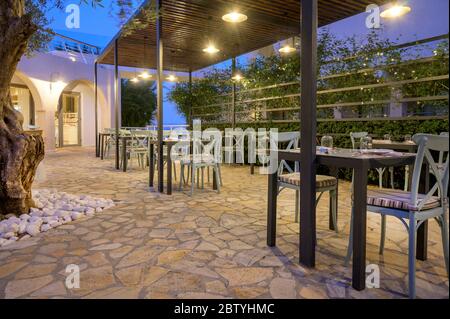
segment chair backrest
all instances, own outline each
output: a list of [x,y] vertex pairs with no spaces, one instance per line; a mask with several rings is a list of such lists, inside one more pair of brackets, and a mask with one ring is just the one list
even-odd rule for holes
[[350,136],[352,144],[352,148],[354,149],[358,149],[360,145],[360,139],[364,137],[368,136],[368,132],[350,132]]
[[279,133],[278,134],[278,144],[283,143],[287,143],[287,146],[282,149],[287,150],[288,150],[300,147],[299,146],[300,132],[281,132]]
[[213,129],[207,129],[202,132],[201,138],[193,140],[193,153],[195,159],[195,155],[200,155],[205,156],[211,158],[211,154],[215,163],[220,163],[222,154],[221,155],[222,149],[222,136],[221,132]]
[[190,133],[186,128],[182,127],[178,127],[171,131],[170,138],[175,138],[181,140],[189,140],[190,136]]
[[137,149],[147,149],[148,147],[148,142],[150,138],[150,131],[146,130],[132,130],[130,134],[132,139],[131,148],[132,150]]
[[[289,150],[294,149],[299,147],[300,132],[280,132],[275,134],[277,144],[276,148],[284,150]],[[289,166],[285,160],[281,160],[278,169],[278,173],[279,175],[283,173],[284,169],[287,169],[288,172],[291,173],[299,170],[298,162],[295,162],[295,166],[293,170],[290,166]],[[270,143],[272,144],[275,142],[272,135],[270,135],[270,139],[271,139]],[[284,148],[279,146],[283,143],[287,145]],[[273,145],[270,147],[273,148]]]
[[125,129],[120,129],[119,131],[119,135],[122,136],[126,136],[131,135],[131,130]]
[[[449,137],[441,135],[421,134],[417,134],[413,136],[413,141],[418,145],[418,149],[414,167],[411,189],[411,200],[413,205],[417,206],[419,211],[431,196],[438,196],[443,206],[447,196],[449,176]],[[427,161],[431,171],[436,178],[436,182],[430,190],[422,200],[418,198],[418,192],[420,180],[421,168],[425,158]],[[443,154],[436,163],[430,151],[435,151]],[[447,157],[444,163],[444,157]]]

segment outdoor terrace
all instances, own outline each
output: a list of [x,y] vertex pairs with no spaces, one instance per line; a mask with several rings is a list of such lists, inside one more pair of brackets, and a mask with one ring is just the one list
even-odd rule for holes
[[[398,220],[388,217],[386,249],[383,257],[378,254],[380,220],[378,215],[368,213],[367,262],[379,265],[381,280],[380,289],[366,289],[360,292],[351,287],[351,267],[343,266],[348,239],[350,216],[350,184],[342,180],[339,185],[339,234],[328,229],[328,195],[319,202],[317,210],[317,259],[315,268],[305,268],[298,264],[298,238],[299,224],[294,222],[294,191],[284,190],[278,198],[278,224],[277,247],[269,248],[266,243],[267,175],[251,175],[247,166],[222,164],[223,185],[219,195],[207,184],[204,190],[196,191],[193,197],[186,193],[175,191],[172,196],[150,191],[147,184],[148,170],[133,169],[125,173],[115,171],[112,158],[102,161],[95,157],[93,148],[66,148],[46,155],[34,188],[55,188],[73,194],[84,194],[114,199],[116,206],[88,218],[75,221],[29,239],[0,248],[0,298],[139,298],[388,298],[407,298],[407,234]],[[448,280],[442,257],[442,248],[439,228],[436,223],[430,223],[428,261],[417,261],[417,297],[422,298],[448,298]],[[82,270],[80,288],[70,290],[65,287],[66,267],[70,263],[78,264]]]

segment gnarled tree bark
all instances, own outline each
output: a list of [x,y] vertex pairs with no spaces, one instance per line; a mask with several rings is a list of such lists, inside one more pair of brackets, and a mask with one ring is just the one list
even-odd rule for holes
[[25,13],[25,0],[1,0],[0,5],[0,64],[1,68],[0,75],[0,216],[12,213],[17,215],[28,212],[33,203],[31,193],[31,188],[37,168],[44,156],[44,144],[42,136],[25,133],[22,127],[23,121],[22,115],[13,108],[10,93],[10,84],[19,61],[26,51],[28,42],[31,36],[37,31],[37,27],[33,24],[31,16]]

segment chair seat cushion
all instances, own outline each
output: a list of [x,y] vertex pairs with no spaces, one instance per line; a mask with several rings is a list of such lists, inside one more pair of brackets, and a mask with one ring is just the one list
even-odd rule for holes
[[[316,175],[316,187],[319,188],[331,187],[336,185],[337,184],[337,180],[335,177],[323,175]],[[293,172],[295,173],[281,174],[279,177],[279,181],[284,183],[293,185],[298,186],[300,186],[300,176],[299,172]]]
[[[411,202],[411,192],[401,190],[391,189],[375,189],[367,191],[367,204],[369,205],[390,208],[403,210],[408,211],[418,211],[417,206]],[[435,208],[441,205],[440,201],[438,197],[433,196],[429,198],[422,208],[421,210],[427,210]],[[424,199],[427,195],[418,194],[418,199]]]

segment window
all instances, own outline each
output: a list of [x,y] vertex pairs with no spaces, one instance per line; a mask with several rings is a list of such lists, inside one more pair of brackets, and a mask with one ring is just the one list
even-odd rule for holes
[[30,90],[26,86],[18,85],[13,85],[10,87],[10,91],[12,102],[14,109],[18,111],[23,115],[24,119],[23,127],[25,130],[29,129],[30,125],[35,126],[35,110],[34,101],[31,94]]

